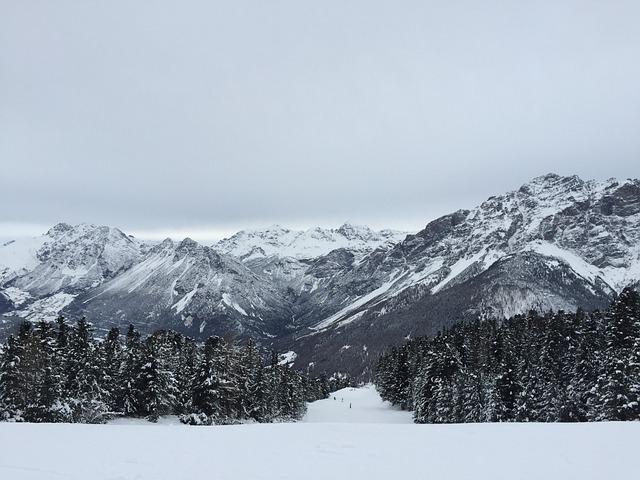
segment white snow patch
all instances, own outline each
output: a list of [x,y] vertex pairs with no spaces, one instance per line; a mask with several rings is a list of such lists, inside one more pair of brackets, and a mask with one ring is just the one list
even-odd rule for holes
[[419,271],[413,271],[409,277],[407,278],[407,282],[410,286],[420,282],[439,270],[441,269],[444,263],[444,258],[437,258],[432,261],[423,270]]
[[369,384],[361,388],[354,388],[348,387],[331,393],[329,398],[317,401],[309,404],[307,412],[302,421],[308,423],[367,423],[390,424],[412,424],[412,416],[410,412],[403,411],[380,398],[373,385]]
[[2,282],[17,272],[21,272],[25,273],[36,268],[40,263],[37,257],[37,252],[49,241],[53,238],[43,235],[35,238],[23,239],[0,246],[0,282]]
[[296,352],[292,351],[288,351],[280,355],[279,365],[285,365],[292,364],[298,356]]
[[[127,293],[131,293],[146,283],[154,276],[165,275],[175,264],[173,261],[173,250],[167,249],[149,257],[143,261],[117,277],[105,288],[95,295],[86,300],[85,304],[105,293],[112,291],[124,291]],[[182,265],[182,260],[178,262]]]
[[188,292],[188,293],[170,308],[176,308],[176,313],[181,313],[184,309],[188,304],[196,293],[198,289],[198,285],[195,285],[192,291]]
[[22,304],[30,298],[32,297],[28,292],[21,290],[15,287],[9,287],[4,290],[4,294],[11,300],[16,307],[20,306]]
[[222,294],[222,301],[228,306],[234,309],[240,313],[245,316],[248,316],[247,312],[234,301],[233,300],[229,294],[225,292],[225,293]]
[[317,290],[320,282],[318,279],[314,279],[313,282],[311,289],[307,292],[312,293],[316,290]]
[[449,275],[444,279],[437,285],[432,289],[432,293],[436,293],[444,287],[448,283],[460,274],[465,270],[476,262],[480,260],[486,254],[486,250],[484,249],[474,255],[468,258],[461,258],[451,267]]
[[186,316],[182,315],[181,318],[183,321],[183,325],[184,323],[185,327],[191,327],[193,323],[193,317],[190,315]]
[[601,270],[570,251],[562,249],[554,244],[540,241],[536,241],[529,245],[528,249],[546,256],[557,258],[567,263],[576,273],[590,282],[594,282],[597,277],[603,278]]
[[30,304],[25,308],[21,310],[18,310],[14,313],[33,322],[42,320],[49,321],[55,320],[58,316],[61,310],[72,302],[76,296],[76,295],[64,293],[58,293],[48,297],[37,300]]

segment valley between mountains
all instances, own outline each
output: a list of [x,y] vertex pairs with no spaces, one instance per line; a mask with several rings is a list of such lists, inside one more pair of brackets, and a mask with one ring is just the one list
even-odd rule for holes
[[201,340],[217,335],[240,340],[251,336],[264,348],[287,352],[295,367],[311,373],[339,371],[369,379],[380,354],[408,338],[434,334],[453,323],[481,318],[505,318],[531,310],[548,311],[605,308],[625,286],[640,287],[640,180],[589,181],[550,174],[532,180],[513,191],[490,198],[475,208],[455,212],[428,223],[424,229],[413,234],[346,224],[338,228],[294,231],[276,226],[262,230],[245,230],[210,247],[191,240],[151,242],[136,239],[113,227],[58,224],[40,237],[0,245],[0,307],[2,336],[13,333],[21,321],[54,320],[60,313],[71,320],[85,315],[100,337],[113,326],[124,328],[133,323],[143,334],[168,328]]

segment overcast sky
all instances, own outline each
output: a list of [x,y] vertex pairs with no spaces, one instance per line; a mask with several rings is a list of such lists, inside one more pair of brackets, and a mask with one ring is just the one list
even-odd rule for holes
[[292,228],[337,227],[344,222],[417,231],[432,219],[455,210],[474,207],[488,197],[510,191],[537,176],[551,172],[591,179],[640,177],[640,1],[541,0],[533,1],[384,1],[366,0],[214,1],[110,0],[0,1],[0,238],[40,234],[58,222],[110,225],[140,236],[189,236],[204,241],[240,230],[278,224]]

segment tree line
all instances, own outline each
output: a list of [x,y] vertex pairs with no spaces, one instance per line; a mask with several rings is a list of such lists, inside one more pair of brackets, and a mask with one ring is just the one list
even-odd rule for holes
[[162,330],[143,338],[132,324],[123,336],[117,328],[111,329],[103,340],[94,340],[90,323],[83,317],[73,326],[60,316],[55,323],[41,321],[35,324],[24,322],[15,336],[9,336],[1,350],[0,361],[0,421],[100,423],[117,416],[145,417],[155,422],[161,415],[179,415],[182,422],[192,424],[225,424],[246,421],[268,422],[276,420],[293,420],[301,418],[306,410],[306,402],[327,397],[330,391],[344,387],[349,380],[339,377],[309,378],[282,362],[275,351],[266,363],[252,339],[239,347],[216,336],[201,344],[176,332]]
[[502,322],[491,320],[457,324],[431,339],[421,338],[411,340],[380,358],[375,375],[376,386],[382,398],[413,412],[415,422],[422,423],[502,422],[574,422],[640,419],[640,297],[635,290],[626,288],[605,312],[551,312],[541,315],[533,311],[526,315],[518,315]]

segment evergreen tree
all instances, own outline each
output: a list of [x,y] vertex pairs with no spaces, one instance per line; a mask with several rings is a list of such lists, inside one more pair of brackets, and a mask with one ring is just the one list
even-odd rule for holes
[[33,422],[52,422],[65,420],[67,411],[63,404],[62,394],[61,363],[56,355],[54,330],[47,321],[39,321],[29,341],[30,358],[33,363],[34,373],[32,380],[33,384],[32,389],[33,394],[27,412],[27,418]]
[[174,371],[175,373],[177,393],[176,394],[176,411],[179,415],[188,413],[194,386],[197,367],[201,361],[201,351],[194,340],[190,338],[182,338],[180,347],[177,356],[177,364]]
[[238,376],[240,380],[241,416],[243,418],[250,418],[260,422],[264,417],[266,410],[264,385],[262,375],[263,364],[254,341],[249,339],[242,350],[238,365],[239,369]]
[[120,332],[117,327],[113,327],[107,334],[105,339],[100,346],[100,354],[103,359],[103,369],[104,375],[102,379],[102,386],[108,392],[109,406],[109,410],[115,412],[118,407],[118,396],[117,392],[121,379],[122,353],[123,347],[120,338]]
[[104,358],[91,337],[91,326],[83,316],[78,321],[70,339],[66,370],[68,375],[66,385],[66,392],[71,410],[71,421],[81,423],[101,423],[105,421],[109,412],[109,393],[101,383],[105,376],[104,365]]
[[143,351],[143,360],[138,379],[138,387],[141,393],[141,401],[139,413],[156,422],[160,416],[172,413],[176,402],[177,388],[177,382],[173,373],[168,367],[168,349],[165,341],[166,335],[164,331],[159,331],[147,338]]
[[21,348],[13,335],[10,335],[0,358],[0,420],[24,421],[24,411],[26,408],[26,403],[22,393],[23,386],[25,385],[25,379],[21,368]]
[[224,341],[219,337],[215,336],[209,338],[205,343],[203,355],[201,362],[196,372],[193,390],[193,395],[191,403],[191,408],[197,412],[203,413],[214,422],[223,419],[225,414],[225,406],[222,392],[223,372],[223,358],[225,346]]
[[128,328],[124,341],[118,378],[119,382],[115,390],[115,403],[117,410],[127,416],[144,415],[144,409],[142,405],[143,399],[143,394],[140,390],[139,375],[143,365],[142,345],[139,333],[131,323]]

